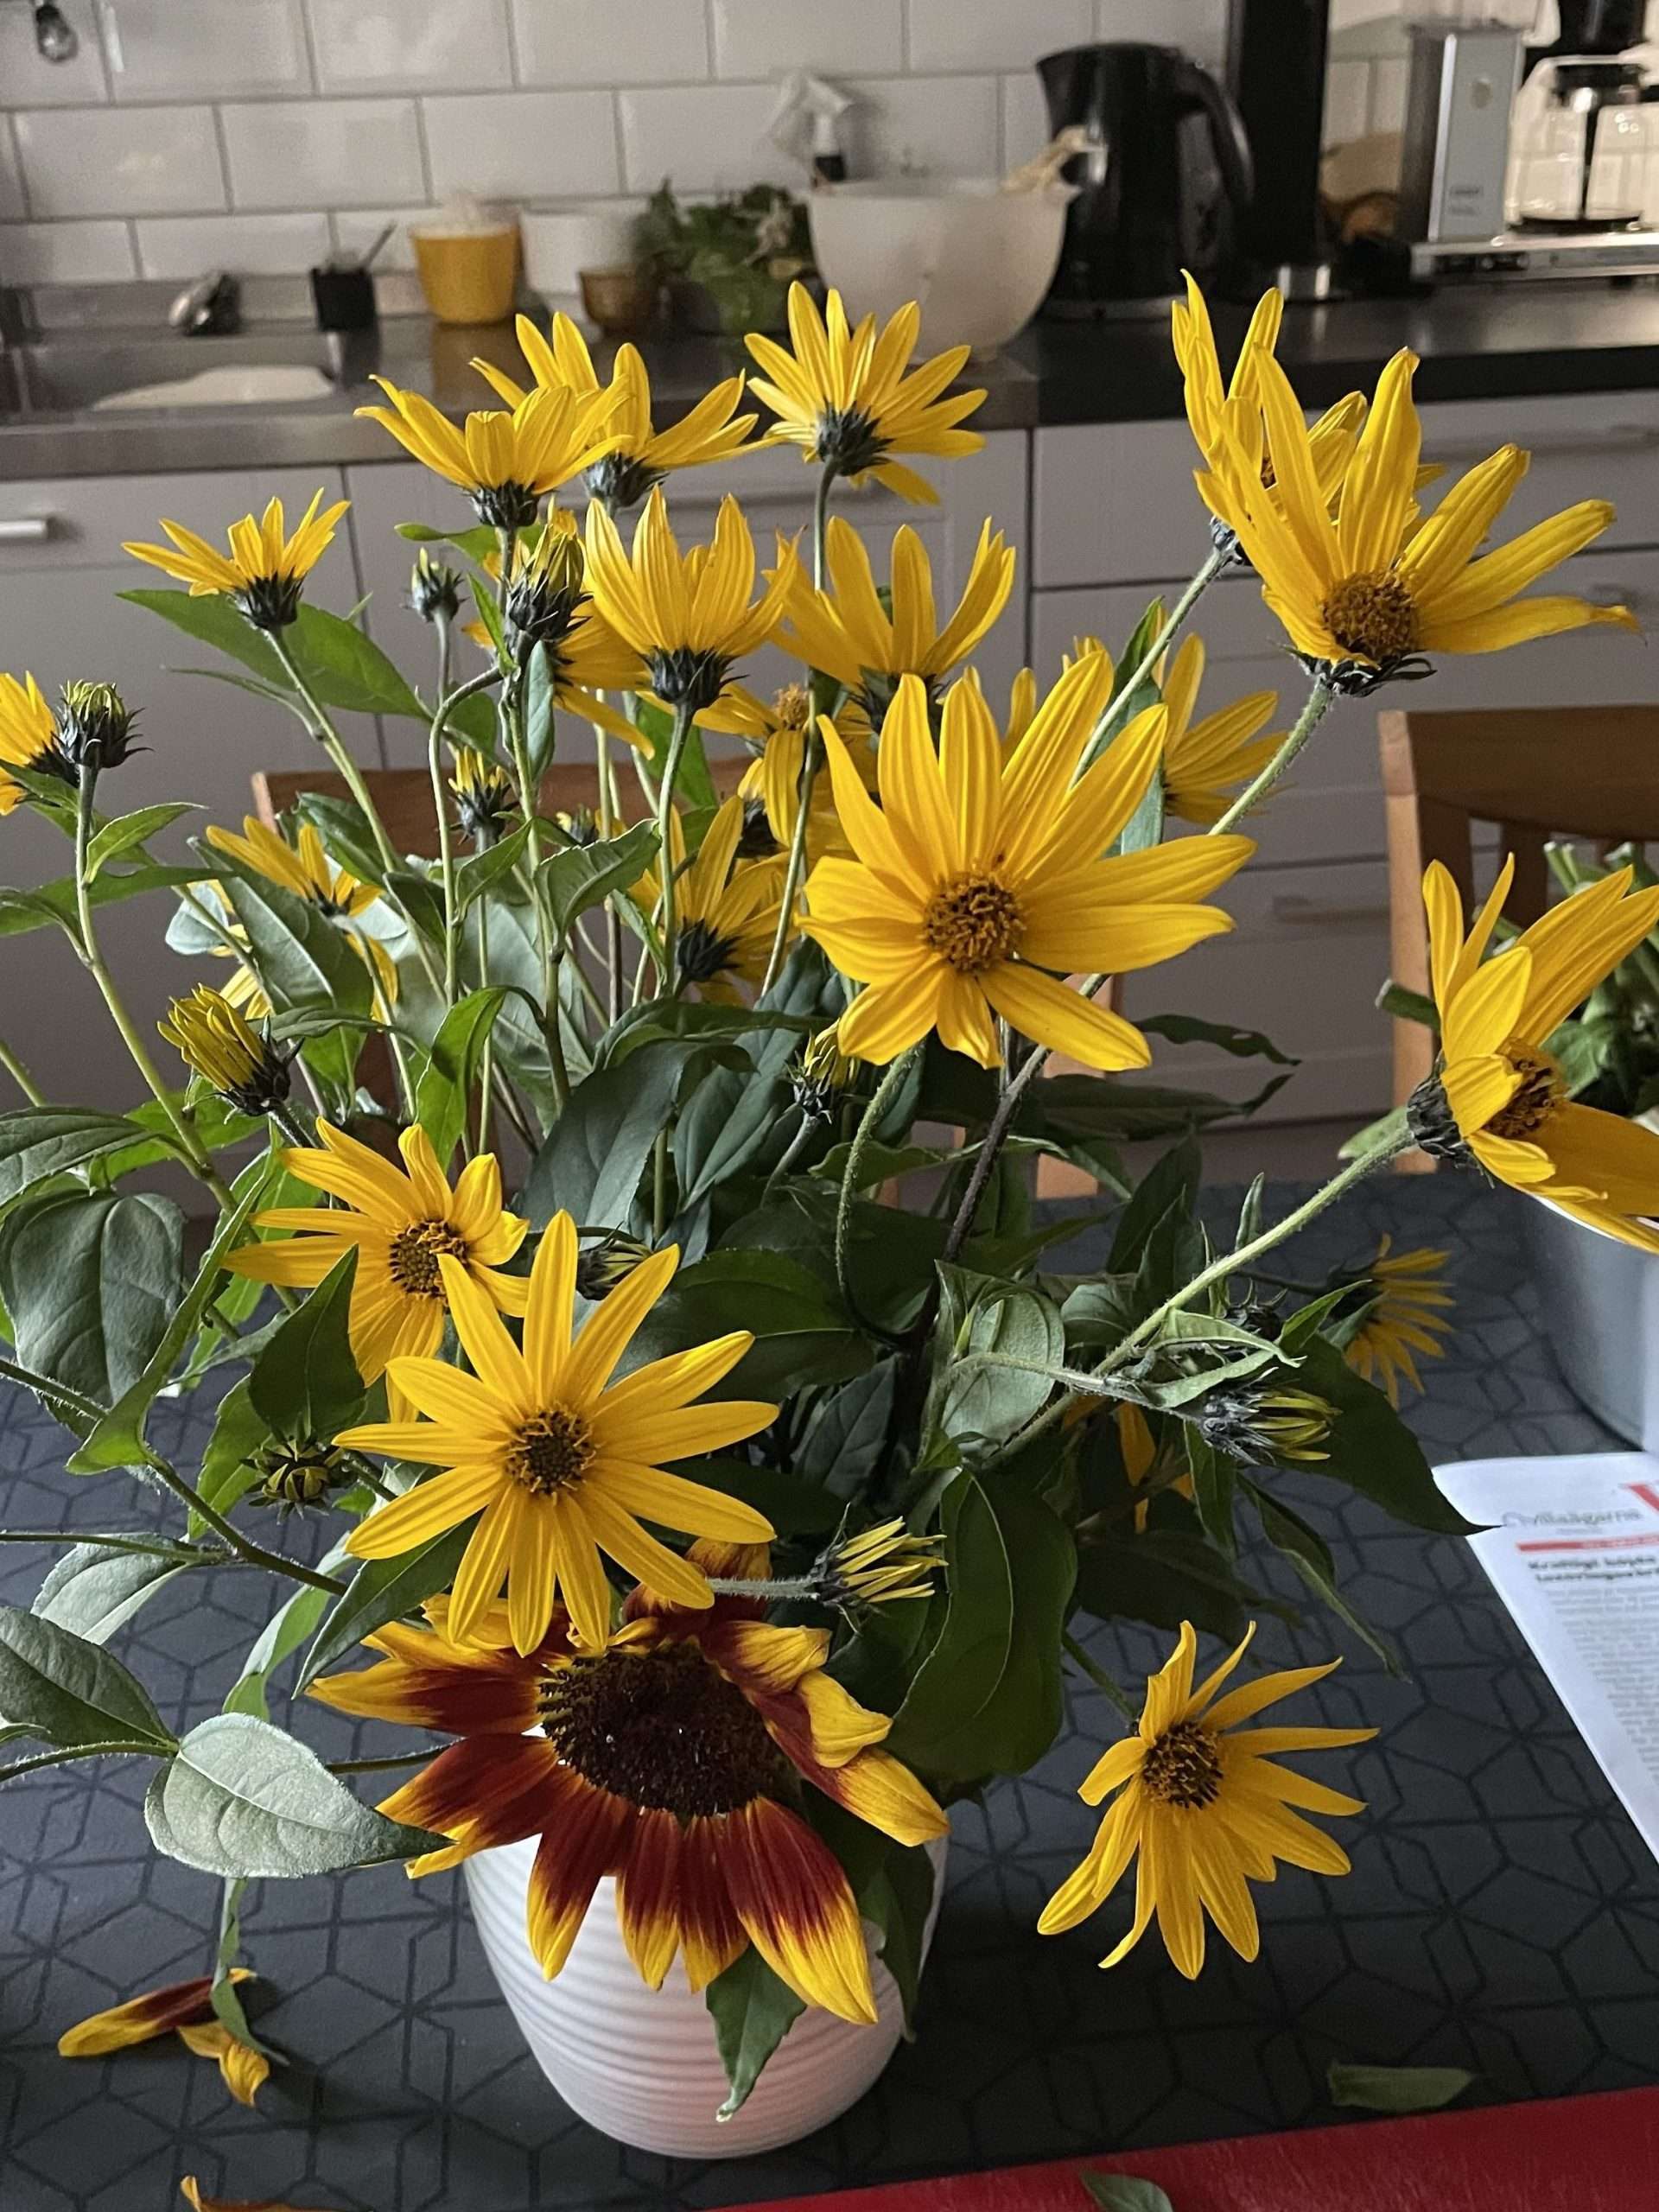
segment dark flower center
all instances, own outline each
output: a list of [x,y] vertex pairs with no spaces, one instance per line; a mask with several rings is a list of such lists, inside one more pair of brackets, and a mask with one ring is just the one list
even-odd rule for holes
[[613,514],[636,506],[664,477],[664,473],[638,457],[620,450],[601,456],[585,474],[586,486],[590,495],[605,505]]
[[1214,1736],[1198,1723],[1188,1720],[1175,1723],[1153,1743],[1145,1755],[1140,1777],[1143,1788],[1159,1802],[1181,1809],[1198,1810],[1213,1803],[1220,1793],[1224,1770]]
[[275,631],[291,626],[296,619],[302,592],[302,577],[279,573],[274,575],[246,579],[233,597],[236,605],[251,626],[263,631]]
[[543,1728],[564,1762],[591,1783],[645,1808],[670,1811],[682,1821],[731,1813],[763,1796],[782,1796],[789,1786],[789,1769],[759,1715],[740,1690],[709,1663],[695,1644],[681,1642],[642,1653],[618,1650],[592,1658],[579,1658],[551,1672],[543,1681],[539,1702]]
[[731,664],[728,657],[716,649],[698,649],[686,646],[657,651],[651,657],[652,687],[659,698],[671,706],[686,704],[695,712],[713,705],[725,686]]
[[594,1448],[590,1427],[582,1414],[563,1406],[544,1408],[521,1426],[505,1459],[506,1471],[513,1480],[537,1495],[550,1496],[578,1482],[593,1459]]
[[729,966],[735,949],[735,939],[715,930],[706,921],[700,919],[689,924],[677,940],[677,961],[682,981],[688,985],[710,982]]
[[1418,643],[1417,608],[1405,583],[1391,571],[1363,572],[1340,580],[1324,603],[1320,613],[1332,636],[1346,653],[1356,654],[1383,666],[1414,652]]
[[921,919],[924,942],[959,973],[977,974],[1005,960],[1017,945],[1024,927],[1024,916],[1018,899],[994,875],[972,872],[962,874],[933,895]]
[[443,1292],[438,1258],[442,1253],[464,1261],[468,1249],[465,1237],[445,1220],[427,1220],[410,1224],[397,1232],[391,1240],[388,1258],[390,1272],[397,1286],[410,1295],[442,1299]]
[[1534,1137],[1554,1111],[1562,1090],[1559,1073],[1553,1061],[1546,1055],[1529,1047],[1510,1047],[1505,1055],[1520,1075],[1520,1083],[1510,1100],[1491,1118],[1488,1126],[1493,1135],[1509,1141],[1525,1141]]

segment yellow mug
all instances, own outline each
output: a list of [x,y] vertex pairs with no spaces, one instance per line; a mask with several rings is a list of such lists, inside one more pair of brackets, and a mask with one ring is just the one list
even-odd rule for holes
[[517,220],[497,229],[461,232],[411,230],[410,233],[425,300],[435,319],[444,324],[481,325],[504,321],[512,311],[516,292],[520,241]]

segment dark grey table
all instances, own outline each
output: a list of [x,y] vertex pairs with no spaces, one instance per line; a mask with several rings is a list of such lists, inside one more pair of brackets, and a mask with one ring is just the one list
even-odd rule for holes
[[[67,2024],[141,1988],[205,1970],[214,1885],[147,1850],[137,1768],[114,1763],[29,1779],[0,1798],[0,2205],[5,2212],[170,2212],[184,2171],[213,2192],[361,2212],[526,2212],[526,2207],[709,2207],[1015,2161],[1329,2121],[1324,2074],[1330,2059],[1464,2065],[1482,2077],[1475,2096],[1500,2101],[1646,2084],[1659,2076],[1659,1872],[1460,1542],[1405,1532],[1311,1476],[1294,1493],[1332,1536],[1356,1602],[1397,1641],[1411,1675],[1393,1681],[1361,1649],[1301,1710],[1384,1731],[1351,1765],[1368,1815],[1343,1826],[1356,1871],[1334,1883],[1287,1871],[1257,1896],[1265,1929],[1261,1961],[1246,1968],[1215,1940],[1201,1980],[1184,1983],[1150,1937],[1109,1976],[1095,1966],[1128,1914],[1128,1897],[1067,1938],[1038,1938],[1036,1913],[1092,1831],[1074,1788],[1117,1719],[1091,1689],[1075,1695],[1070,1727],[1038,1770],[957,1814],[948,1888],[915,2042],[839,2126],[753,2163],[677,2164],[616,2148],[566,2113],[526,2055],[484,1967],[453,1874],[411,1884],[396,1869],[250,1893],[248,1951],[270,1998],[258,2024],[294,2057],[249,2113],[227,2101],[214,2069],[170,2042],[97,2062],[60,2062],[52,2046]],[[1461,1332],[1412,1415],[1433,1457],[1599,1448],[1608,1441],[1552,1370],[1518,1251],[1512,1203],[1470,1179],[1382,1179],[1302,1240],[1303,1272],[1362,1253],[1378,1231],[1453,1246]],[[265,1592],[253,1575],[226,1573],[165,1592],[128,1630],[123,1648],[178,1727],[214,1711]],[[61,1432],[16,1396],[0,1400],[0,1465],[15,1525],[93,1525],[146,1503],[61,1473]],[[1276,1665],[1327,1656],[1343,1640],[1322,1618],[1296,1635],[1268,1623],[1262,1656]],[[387,1732],[311,1709],[305,1731],[327,1757],[388,1746]],[[22,1548],[0,1559],[0,1593],[27,1603],[46,1560]],[[1164,1642],[1134,1630],[1096,1648],[1125,1670],[1158,1662]],[[200,1408],[166,1414],[175,1454],[200,1443]],[[1294,1596],[1274,1561],[1262,1574]]]

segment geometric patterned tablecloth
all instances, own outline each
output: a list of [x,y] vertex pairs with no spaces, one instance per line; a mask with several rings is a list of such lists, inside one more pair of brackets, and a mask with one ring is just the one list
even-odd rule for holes
[[[1659,1872],[1461,1541],[1419,1535],[1311,1475],[1292,1487],[1333,1543],[1354,1601],[1396,1642],[1409,1676],[1393,1681],[1350,1638],[1344,1669],[1300,1704],[1302,1716],[1382,1728],[1348,1767],[1369,1813],[1342,1828],[1356,1871],[1334,1883],[1287,1870],[1256,1895],[1265,1934],[1260,1961],[1245,1967],[1217,1940],[1198,1983],[1182,1981],[1150,1938],[1109,1976],[1095,1966],[1123,1923],[1131,1892],[1068,1937],[1039,1939],[1034,1917],[1094,1825],[1074,1788],[1117,1719],[1092,1688],[1073,1694],[1069,1726],[1039,1769],[956,1813],[948,1886],[915,2041],[846,2119],[800,2145],[753,2162],[673,2163],[615,2147],[570,2117],[527,2056],[486,1974],[455,1874],[411,1884],[397,1868],[251,1891],[243,1924],[264,1993],[261,2032],[292,2056],[250,2113],[227,2101],[213,2069],[170,2044],[70,2064],[52,2050],[65,2024],[137,1989],[205,1970],[215,1885],[146,1849],[136,1762],[46,1772],[0,1795],[0,2206],[3,2212],[172,2212],[184,2171],[213,2193],[359,2212],[525,2212],[528,2207],[708,2208],[966,2168],[1329,2121],[1324,2073],[1330,2059],[1465,2065],[1492,2101],[1618,2088],[1659,2079]],[[1378,1179],[1294,1247],[1305,1274],[1361,1253],[1377,1233],[1452,1246],[1460,1332],[1411,1414],[1432,1458],[1601,1448],[1610,1440],[1568,1395],[1540,1336],[1511,1202],[1472,1178]],[[122,1642],[169,1723],[181,1728],[215,1709],[267,1591],[256,1575],[226,1572],[174,1585],[139,1615]],[[0,1395],[0,1472],[13,1525],[134,1525],[147,1506],[116,1477],[84,1482],[61,1474],[62,1433],[25,1398]],[[386,1731],[312,1708],[304,1732],[326,1758],[391,1747]],[[1264,1623],[1262,1656],[1276,1665],[1327,1656],[1345,1640],[1322,1616],[1299,1632]],[[30,1548],[0,1555],[0,1597],[27,1603],[46,1560]],[[1159,1661],[1165,1641],[1131,1630],[1096,1649],[1127,1672]],[[187,1460],[206,1426],[202,1407],[166,1409],[165,1449]],[[1296,1596],[1277,1560],[1250,1562],[1263,1586]]]

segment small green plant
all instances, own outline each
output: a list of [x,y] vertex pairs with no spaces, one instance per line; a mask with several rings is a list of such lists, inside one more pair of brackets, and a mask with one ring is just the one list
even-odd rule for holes
[[737,335],[748,329],[771,330],[782,326],[788,286],[793,279],[815,274],[806,211],[804,204],[781,188],[763,183],[704,203],[681,203],[666,179],[650,200],[638,232],[640,257],[664,279],[676,278],[701,287],[710,296],[725,334]]

